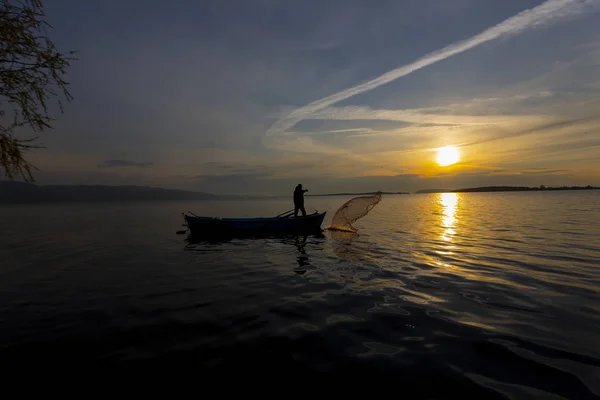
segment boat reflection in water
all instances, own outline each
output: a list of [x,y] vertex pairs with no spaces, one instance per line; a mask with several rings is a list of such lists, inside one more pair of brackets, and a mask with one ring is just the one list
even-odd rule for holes
[[326,237],[322,232],[312,235],[289,235],[285,237],[280,237],[279,242],[285,245],[293,245],[296,247],[298,254],[296,257],[297,268],[294,268],[294,272],[299,275],[304,275],[307,271],[313,267],[310,261],[310,252],[306,250],[308,244],[311,248],[318,251],[322,251],[324,247],[324,240]]
[[245,240],[250,241],[265,240],[271,242],[276,241],[286,245],[293,244],[302,252],[307,242],[308,238],[312,238],[323,239],[327,237],[321,232],[316,232],[311,234],[305,234],[301,235],[295,234],[279,235],[267,234],[261,235],[257,234],[233,235],[228,235],[220,234],[212,236],[206,234],[198,235],[188,234],[186,240],[186,250],[190,250],[192,246],[205,244],[212,245],[228,243],[237,240]]
[[293,272],[298,275],[304,275],[309,270],[314,268],[312,264],[311,259],[315,252],[324,251],[326,236],[321,232],[317,232],[312,234],[305,234],[299,235],[295,234],[281,235],[218,235],[211,237],[204,235],[199,236],[189,235],[186,240],[184,251],[207,253],[226,253],[234,251],[249,251],[256,250],[260,252],[271,251],[273,256],[278,258],[285,264],[284,260],[289,259],[290,251],[282,251],[284,247],[292,246],[296,247],[297,252],[295,258],[296,264],[293,268]]

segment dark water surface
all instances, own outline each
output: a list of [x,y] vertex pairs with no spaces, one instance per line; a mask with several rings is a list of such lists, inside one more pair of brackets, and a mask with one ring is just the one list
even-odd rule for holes
[[[343,382],[346,387],[394,387],[409,398],[548,398],[597,398],[600,394],[600,191],[586,192],[388,195],[368,216],[356,223],[360,235],[326,232],[321,236],[234,240],[211,243],[192,243],[174,232],[182,228],[181,212],[223,216],[275,215],[290,209],[289,200],[135,204],[85,204],[0,207],[0,362],[3,368],[101,368],[132,371],[151,367],[167,371],[185,370],[205,379],[261,376],[270,381]],[[350,197],[307,198],[308,210],[327,210],[326,227],[337,208]]]

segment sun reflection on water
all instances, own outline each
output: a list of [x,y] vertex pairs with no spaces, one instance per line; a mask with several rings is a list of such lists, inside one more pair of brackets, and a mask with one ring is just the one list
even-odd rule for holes
[[452,242],[452,236],[456,233],[454,229],[455,224],[456,220],[456,215],[457,207],[459,200],[459,195],[455,193],[441,193],[439,198],[439,202],[442,208],[442,224],[444,231],[441,237],[443,241]]

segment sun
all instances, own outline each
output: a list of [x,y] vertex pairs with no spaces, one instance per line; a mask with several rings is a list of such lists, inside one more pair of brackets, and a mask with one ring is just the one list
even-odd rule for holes
[[438,149],[438,154],[436,160],[439,165],[443,167],[448,166],[454,164],[458,162],[460,158],[459,152],[457,148],[451,146],[447,146],[442,148]]

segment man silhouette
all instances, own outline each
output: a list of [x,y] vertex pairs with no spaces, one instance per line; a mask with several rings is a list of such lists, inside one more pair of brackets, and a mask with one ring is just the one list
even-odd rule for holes
[[302,184],[298,184],[295,189],[294,192],[294,206],[295,208],[294,213],[294,217],[298,217],[298,213],[299,209],[301,211],[303,216],[306,216],[306,212],[304,206],[304,193],[308,191],[308,190],[302,188]]

